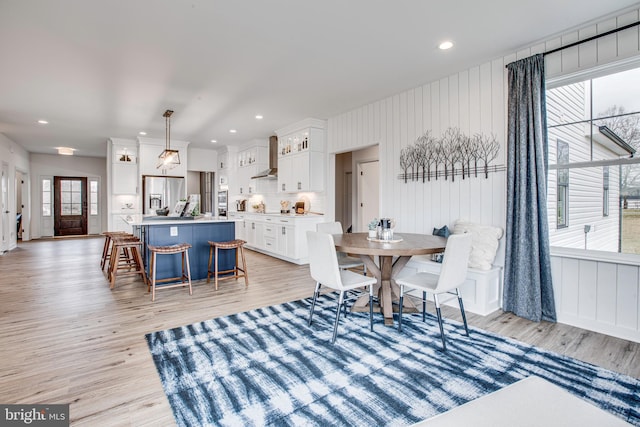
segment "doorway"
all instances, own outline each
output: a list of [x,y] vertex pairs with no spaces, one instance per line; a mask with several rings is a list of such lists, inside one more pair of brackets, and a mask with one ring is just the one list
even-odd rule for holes
[[25,214],[25,209],[26,181],[26,176],[20,171],[16,168],[15,175],[15,186],[14,184],[16,201],[15,205],[16,209],[17,225],[17,233],[16,237],[18,242],[23,239],[24,227],[23,225],[26,221]]
[[367,225],[375,217],[379,216],[380,187],[379,182],[379,155],[378,144],[357,150],[335,154],[335,191],[334,210],[335,220],[341,222],[345,230],[350,229],[354,232],[362,232],[367,231]]
[[2,162],[1,167],[1,177],[0,181],[1,189],[0,203],[1,211],[1,230],[0,253],[7,251],[9,249],[10,235],[10,224],[13,225],[14,223],[10,218],[8,187],[8,182],[9,166],[7,162]]
[[359,216],[358,231],[362,232],[367,231],[367,224],[374,218],[379,217],[379,163],[377,159],[374,161],[360,162],[357,169],[358,177],[358,184],[357,188],[358,196],[358,206]]
[[54,179],[54,236],[62,236],[87,235],[87,177],[60,177],[56,176]]

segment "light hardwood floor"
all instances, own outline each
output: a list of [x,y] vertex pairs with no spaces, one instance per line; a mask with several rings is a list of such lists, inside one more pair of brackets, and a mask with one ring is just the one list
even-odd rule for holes
[[[108,426],[113,425],[174,425],[173,417],[144,338],[145,333],[188,324],[233,313],[308,297],[312,294],[314,284],[308,273],[308,266],[298,266],[247,250],[250,284],[246,290],[243,281],[222,281],[218,292],[204,281],[195,282],[193,297],[186,289],[176,288],[159,291],[153,304],[142,282],[133,277],[119,279],[113,292],[99,266],[103,238],[78,238],[35,241],[20,243],[18,248],[0,257],[0,403],[70,403],[72,425]],[[559,324],[529,322],[507,313],[497,312],[485,317],[468,314],[470,325],[488,330],[640,378],[640,344],[630,342]],[[445,317],[460,319],[456,310],[444,309]]]

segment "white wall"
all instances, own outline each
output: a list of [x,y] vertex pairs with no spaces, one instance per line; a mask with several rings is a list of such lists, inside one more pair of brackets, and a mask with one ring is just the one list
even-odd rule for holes
[[[456,126],[469,136],[477,132],[495,135],[502,146],[496,164],[506,164],[505,146],[506,132],[506,65],[516,60],[564,45],[637,21],[639,17],[638,8],[616,16],[603,18],[599,23],[557,36],[502,57],[494,59],[443,78],[330,118],[328,122],[328,150],[329,154],[353,150],[379,143],[381,188],[380,215],[396,218],[398,231],[429,233],[432,227],[452,223],[458,218],[465,218],[479,223],[505,226],[506,192],[505,172],[491,173],[488,179],[480,178],[425,183],[417,182],[405,183],[397,178],[400,173],[399,155],[402,148],[415,142],[416,138],[429,129],[437,137],[449,126]],[[638,26],[619,33],[547,56],[546,61],[547,78],[551,78],[584,72],[594,67],[638,57],[640,53],[640,34]],[[554,275],[554,285],[559,292],[566,286],[582,286],[581,278]],[[503,265],[504,254],[501,249],[495,264]],[[558,315],[560,319],[566,318],[561,305]],[[635,301],[638,297],[637,282],[628,286],[636,286]],[[591,323],[585,321],[583,327],[594,328]],[[329,178],[335,165],[329,164]]]
[[481,223],[505,226],[505,172],[491,173],[488,179],[482,178],[461,179],[457,176],[455,181],[441,179],[429,182],[405,182],[397,177],[402,172],[399,163],[400,150],[411,144],[428,129],[437,137],[449,126],[459,127],[467,136],[476,133],[495,134],[502,147],[496,164],[505,164],[504,144],[506,129],[504,59],[498,59],[340,115],[329,120],[328,139],[329,153],[353,150],[379,143],[380,177],[380,215],[395,218],[397,231],[426,233],[445,224],[452,225],[456,219],[463,218]]
[[31,222],[32,238],[39,238],[43,236],[41,228],[41,186],[41,177],[48,176],[62,176],[96,178],[100,178],[100,202],[101,230],[107,230],[107,184],[106,162],[105,158],[91,157],[67,156],[30,153],[30,162],[31,168],[30,172],[32,208],[31,210],[33,217]]
[[187,165],[189,171],[208,172],[215,172],[218,168],[218,153],[215,149],[208,150],[189,147],[187,150]]
[[[9,239],[9,250],[15,248],[17,244],[17,229],[15,220],[17,211],[16,202],[16,189],[14,184],[16,177],[16,169],[26,174],[30,172],[29,155],[27,151],[19,145],[11,140],[3,134],[0,133],[0,162],[6,162],[9,167],[8,185],[9,212],[8,216],[10,220],[9,228],[10,232]],[[28,240],[31,234],[28,229],[30,220],[28,211],[31,201],[28,199],[21,202],[26,206],[23,215],[23,226],[26,230],[23,239]],[[0,227],[2,227],[3,216],[0,214]]]

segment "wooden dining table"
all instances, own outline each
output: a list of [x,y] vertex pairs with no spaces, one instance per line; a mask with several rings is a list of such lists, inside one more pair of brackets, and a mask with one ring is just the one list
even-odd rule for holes
[[[399,288],[394,280],[406,265],[413,255],[421,255],[439,253],[444,251],[446,244],[446,239],[438,236],[407,233],[395,233],[393,238],[400,241],[384,242],[370,240],[367,233],[333,234],[335,246],[338,251],[359,256],[367,267],[367,271],[378,279],[374,292],[378,293],[378,301],[384,320],[384,325],[393,325],[393,302],[399,300]],[[369,297],[359,298],[351,309],[354,311],[368,311]],[[416,306],[406,297],[403,308],[406,312],[416,311]],[[380,260],[377,264],[375,256]]]

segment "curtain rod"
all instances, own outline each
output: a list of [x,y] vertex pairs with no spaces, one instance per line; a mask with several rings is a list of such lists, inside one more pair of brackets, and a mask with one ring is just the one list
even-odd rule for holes
[[585,39],[574,42],[567,45],[544,52],[543,55],[544,56],[575,46],[603,37],[634,27],[640,25],[640,21],[639,21],[614,29],[610,30],[606,32],[589,37]]

